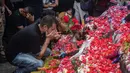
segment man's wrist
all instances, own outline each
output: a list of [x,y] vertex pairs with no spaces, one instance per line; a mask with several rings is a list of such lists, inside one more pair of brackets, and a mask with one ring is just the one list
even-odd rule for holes
[[51,40],[50,38],[46,38],[46,42],[45,40],[46,44],[49,44]]

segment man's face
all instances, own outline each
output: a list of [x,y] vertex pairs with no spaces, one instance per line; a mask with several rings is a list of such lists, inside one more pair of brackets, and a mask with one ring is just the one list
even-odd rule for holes
[[56,30],[54,31],[58,30],[56,28],[56,24],[52,23],[54,24],[49,28],[48,28],[46,32],[48,33],[46,34],[50,34],[52,31]]
[[49,34],[53,31],[58,29],[56,29],[56,24],[53,23],[51,27],[49,29],[45,24],[42,28],[41,33],[47,32],[45,33]]
[[21,14],[25,17],[26,17],[28,13],[25,9],[21,8]]

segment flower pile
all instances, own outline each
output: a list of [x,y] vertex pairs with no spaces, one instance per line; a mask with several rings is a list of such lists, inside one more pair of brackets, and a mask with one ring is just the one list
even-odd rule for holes
[[[115,6],[113,6],[106,11],[99,17],[92,17],[88,19],[92,20],[91,22],[86,24],[87,25],[93,25],[97,27],[95,30],[86,29],[84,31],[88,34],[84,34],[90,37],[87,37],[88,40],[91,36],[92,37],[94,38],[89,47],[85,48],[85,52],[79,55],[78,57],[71,59],[70,60],[71,56],[68,56],[62,59],[58,59],[60,60],[60,64],[55,68],[52,68],[48,70],[43,70],[47,73],[122,73],[120,69],[120,66],[117,59],[121,54],[125,54],[128,56],[126,57],[125,58],[126,67],[129,71],[130,69],[130,23],[128,22],[123,22],[123,18],[125,18],[130,11],[125,7]],[[70,53],[75,50],[80,50],[79,47],[81,47],[81,46],[85,40],[76,40],[76,42],[73,42],[72,40],[72,36],[68,35],[67,36],[63,36],[54,46],[53,49],[52,47],[53,52],[52,56],[56,56],[63,52],[68,53]],[[79,23],[75,20],[73,20],[73,21],[76,26],[70,26],[74,28],[73,29],[78,31],[78,29],[81,29],[75,24]],[[69,24],[70,19],[66,16],[64,18],[66,23]],[[55,65],[55,63],[51,62],[54,63],[50,65]],[[84,27],[82,26],[81,28],[85,28],[85,25]],[[56,60],[53,61],[57,62]],[[117,62],[114,61],[117,60]]]

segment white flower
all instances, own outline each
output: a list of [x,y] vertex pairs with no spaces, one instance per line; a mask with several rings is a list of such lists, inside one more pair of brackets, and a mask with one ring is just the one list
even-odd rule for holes
[[129,72],[130,70],[130,65],[129,63],[126,67]]
[[64,68],[63,71],[63,73],[67,73],[68,71],[68,70]]
[[90,71],[89,66],[82,63],[80,67],[79,66],[77,71],[79,72],[77,73],[86,73]]
[[60,71],[56,72],[59,73],[63,73]]

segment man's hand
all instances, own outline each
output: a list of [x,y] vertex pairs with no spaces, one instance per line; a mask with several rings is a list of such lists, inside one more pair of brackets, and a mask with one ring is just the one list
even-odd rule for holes
[[61,36],[61,33],[59,32],[57,32],[54,36],[57,41]]
[[46,31],[46,38],[50,40],[56,39],[55,38],[54,34],[55,36],[57,32],[58,31],[54,30],[50,33],[47,33]]
[[44,7],[46,8],[50,7],[50,4],[45,4]]
[[58,5],[56,4],[51,4],[48,6],[52,7],[56,7]]

